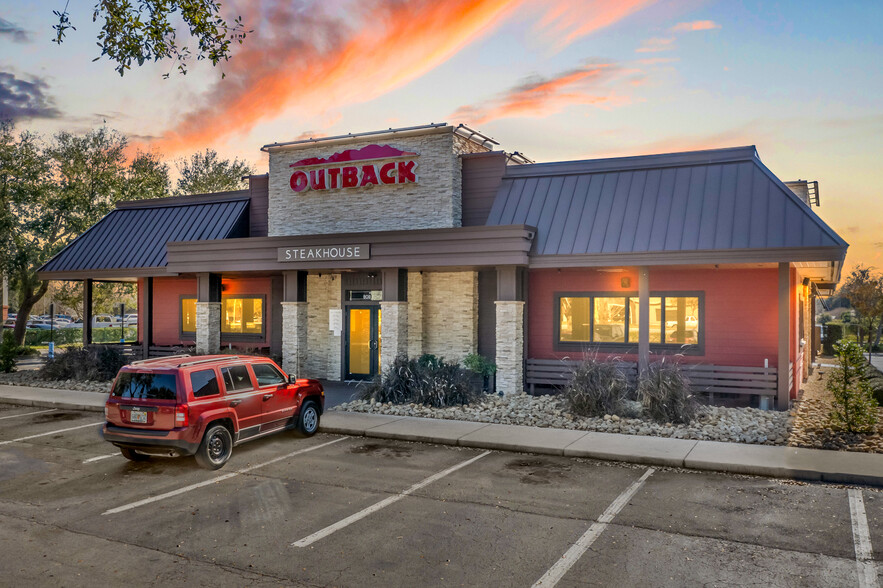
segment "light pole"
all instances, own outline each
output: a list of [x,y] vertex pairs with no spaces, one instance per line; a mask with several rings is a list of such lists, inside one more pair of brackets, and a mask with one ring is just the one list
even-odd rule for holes
[[54,359],[54,309],[55,311],[54,303],[50,303],[49,307],[50,321],[50,341],[48,345],[48,359]]

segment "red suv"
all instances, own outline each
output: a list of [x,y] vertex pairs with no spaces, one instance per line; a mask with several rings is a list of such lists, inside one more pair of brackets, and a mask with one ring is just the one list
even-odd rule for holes
[[147,459],[149,455],[193,455],[200,466],[217,470],[229,461],[234,445],[287,429],[295,429],[304,436],[311,436],[317,431],[324,406],[324,390],[318,381],[287,376],[273,361],[265,357],[220,355],[195,357],[180,355],[135,362],[120,369],[105,407],[106,422],[103,428],[104,439],[119,447],[124,457],[136,461]]

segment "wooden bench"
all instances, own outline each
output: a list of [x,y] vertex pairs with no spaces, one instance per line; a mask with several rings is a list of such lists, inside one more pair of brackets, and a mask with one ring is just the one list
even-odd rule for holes
[[[732,366],[723,366],[704,364],[680,364],[689,380],[694,393],[708,395],[709,402],[713,401],[714,394],[734,394],[775,398],[777,391],[777,379],[776,368]],[[571,360],[539,359],[527,359],[526,364],[525,382],[529,385],[530,394],[534,394],[536,385],[560,388],[566,386],[572,377],[572,371],[579,361]],[[633,385],[637,379],[637,365],[632,362],[616,362]]]

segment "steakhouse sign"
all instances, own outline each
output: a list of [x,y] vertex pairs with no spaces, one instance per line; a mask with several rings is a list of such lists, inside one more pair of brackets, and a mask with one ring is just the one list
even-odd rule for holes
[[417,163],[414,159],[418,154],[397,149],[388,145],[370,145],[360,149],[352,149],[333,154],[327,158],[309,158],[298,161],[290,165],[293,170],[290,181],[291,189],[296,192],[359,188],[366,188],[378,185],[417,183],[418,179],[416,172]]

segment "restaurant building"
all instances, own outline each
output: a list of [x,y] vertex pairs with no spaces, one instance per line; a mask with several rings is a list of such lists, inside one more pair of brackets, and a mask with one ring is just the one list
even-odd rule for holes
[[42,279],[83,280],[89,310],[93,281],[138,281],[139,351],[147,356],[189,346],[204,354],[228,347],[258,350],[280,358],[286,370],[303,376],[335,380],[372,378],[399,354],[460,359],[474,352],[495,360],[497,390],[506,394],[560,382],[567,362],[591,352],[620,359],[638,371],[662,355],[674,354],[692,370],[695,387],[712,394],[742,393],[786,409],[806,374],[817,346],[812,342],[814,297],[837,283],[848,245],[815,214],[817,182],[782,183],[761,161],[754,146],[623,158],[540,163],[499,150],[495,141],[463,126],[430,125],[265,145],[269,158],[268,174],[249,176],[247,190],[122,203],[40,269]]

